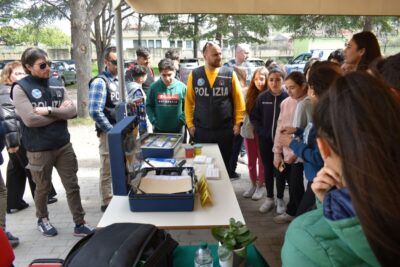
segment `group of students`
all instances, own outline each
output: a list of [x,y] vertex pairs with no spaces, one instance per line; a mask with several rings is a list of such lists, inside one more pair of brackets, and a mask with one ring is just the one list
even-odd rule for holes
[[[400,160],[400,151],[396,146],[400,140],[400,54],[386,58],[382,58],[376,37],[371,32],[361,32],[353,36],[344,50],[344,67],[334,62],[314,62],[306,65],[304,73],[294,72],[287,75],[275,64],[268,68],[262,67],[255,70],[245,96],[245,114],[240,133],[243,137],[248,157],[248,166],[251,185],[242,195],[257,200],[263,197],[262,186],[266,188],[267,196],[259,210],[264,213],[276,209],[275,223],[292,222],[287,232],[282,252],[283,265],[293,266],[350,265],[393,265],[400,253],[400,237],[397,233],[397,226],[400,221],[400,211],[397,207],[397,193],[400,188],[397,171]],[[183,109],[187,86],[175,79],[176,67],[174,60],[166,58],[159,62],[160,79],[152,83],[148,92],[141,86],[147,79],[148,71],[139,65],[133,66],[129,71],[131,79],[127,85],[128,98],[142,97],[146,100],[147,123],[151,123],[155,132],[180,132],[186,123]],[[57,129],[65,136],[57,153],[69,149],[69,155],[74,156],[65,122],[76,114],[76,109],[66,95],[52,108],[31,107],[33,102],[25,101],[31,110],[25,113],[21,102],[28,96],[39,93],[21,81],[12,95],[15,99],[26,131],[31,131],[35,128],[27,114],[48,121],[46,125],[52,125],[59,120],[63,122]],[[40,197],[35,196],[39,229],[46,235],[52,236],[58,233],[49,222],[46,201],[51,188],[51,173],[31,169],[40,189]],[[28,79],[43,87],[47,86],[49,66],[47,54],[39,49],[28,50],[22,58],[23,73],[28,72]],[[72,182],[67,188],[67,199],[72,193],[76,199],[68,199],[75,223],[74,234],[83,236],[95,230],[84,222],[84,212],[81,206],[75,166],[70,173],[61,174],[63,181]],[[50,167],[61,168],[62,157],[57,154],[58,162],[43,162]],[[29,162],[33,161],[36,147],[27,146]],[[289,202],[285,205],[283,195],[286,182],[289,187]],[[5,228],[5,219],[1,209],[0,222]],[[107,57],[110,69],[116,65]],[[210,49],[218,46],[206,44],[205,49]],[[274,183],[276,183],[276,199],[274,199]],[[0,206],[5,206],[2,194]],[[308,183],[304,189],[304,175]],[[9,234],[9,241],[16,238]],[[208,58],[207,65],[214,61]],[[51,101],[43,96],[43,101]],[[64,114],[64,109],[72,110]]]
[[[295,71],[284,77],[281,70],[261,68],[255,71],[246,96],[246,118],[242,127],[249,159],[250,188],[244,192],[243,197],[252,197],[264,182],[267,190],[267,198],[260,208],[261,213],[272,210],[275,205],[278,216],[273,218],[276,223],[293,222],[289,225],[282,251],[282,262],[284,266],[395,266],[400,252],[400,237],[395,230],[400,221],[400,210],[396,207],[400,185],[397,171],[400,160],[400,151],[397,146],[400,140],[400,54],[383,59],[376,37],[370,32],[361,32],[354,35],[344,49],[344,67],[333,61],[307,63],[304,75]],[[284,208],[283,195],[286,180],[289,187],[289,203]],[[274,201],[273,180],[276,179],[277,197]],[[304,191],[303,172],[308,183]],[[283,80],[287,89],[281,89]],[[259,171],[257,176],[257,159]]]
[[[329,61],[321,62],[314,60],[307,64],[304,73],[294,72],[286,76],[281,68],[275,64],[255,70],[245,95],[246,113],[239,133],[243,136],[248,158],[248,167],[251,184],[242,196],[257,200],[263,197],[262,187],[266,187],[267,196],[260,208],[260,212],[268,212],[276,208],[277,216],[273,218],[276,223],[291,223],[287,232],[282,252],[282,261],[284,266],[359,265],[393,265],[399,253],[399,240],[396,229],[400,219],[400,210],[396,208],[397,192],[400,186],[397,178],[397,166],[400,160],[400,150],[395,147],[399,141],[400,113],[400,74],[399,66],[400,54],[382,59],[377,38],[370,32],[361,32],[353,36],[343,51],[344,62],[341,66],[340,53],[336,51]],[[286,182],[289,187],[289,202],[285,205],[283,195]],[[274,199],[274,183],[276,183],[276,199]],[[308,184],[304,188],[304,176]]]

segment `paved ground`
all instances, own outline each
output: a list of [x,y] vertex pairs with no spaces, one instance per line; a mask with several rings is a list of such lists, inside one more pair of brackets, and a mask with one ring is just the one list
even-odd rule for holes
[[[26,266],[35,258],[64,258],[71,248],[79,239],[72,235],[74,225],[66,202],[65,193],[59,178],[55,170],[53,177],[53,182],[57,192],[58,202],[49,206],[50,219],[59,232],[58,236],[50,238],[42,236],[36,228],[36,223],[34,203],[28,189],[26,190],[25,199],[31,206],[27,209],[7,216],[7,224],[10,231],[21,239],[21,243],[15,250],[16,259],[14,264],[18,267]],[[79,170],[78,174],[82,200],[86,215],[86,220],[95,227],[102,216],[98,192],[98,142],[93,125],[70,127],[73,145],[76,152],[79,164]],[[246,165],[239,164],[238,171],[242,174],[242,178],[233,182],[234,187],[247,225],[258,237],[256,246],[271,266],[280,266],[280,252],[287,225],[277,225],[272,220],[273,213],[265,214],[259,214],[258,208],[262,201],[254,201],[242,198],[241,195],[248,185],[248,173]],[[174,238],[181,244],[196,244],[200,241],[215,242],[211,236],[209,230],[175,230],[171,232]],[[6,164],[2,164],[1,168],[3,175]]]

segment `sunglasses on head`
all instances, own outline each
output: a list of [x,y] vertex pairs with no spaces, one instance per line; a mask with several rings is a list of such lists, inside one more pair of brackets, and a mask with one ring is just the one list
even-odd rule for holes
[[48,62],[45,62],[38,64],[40,69],[42,70],[46,69],[47,65],[48,66],[50,67],[52,63],[51,61],[46,61]]
[[17,76],[26,75],[26,73],[22,72],[15,72],[14,75]]
[[110,60],[111,64],[116,65],[118,65],[118,61],[116,60]]
[[203,53],[204,55],[204,53],[209,46],[214,46],[218,45],[216,42],[212,41],[207,41],[203,47],[202,51]]

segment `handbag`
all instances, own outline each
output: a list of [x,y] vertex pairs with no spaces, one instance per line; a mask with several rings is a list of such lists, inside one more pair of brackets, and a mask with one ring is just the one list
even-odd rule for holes
[[240,130],[240,135],[244,138],[250,139],[254,139],[254,128],[252,124],[251,123],[250,118],[248,114],[246,114],[244,118],[244,120],[242,126]]

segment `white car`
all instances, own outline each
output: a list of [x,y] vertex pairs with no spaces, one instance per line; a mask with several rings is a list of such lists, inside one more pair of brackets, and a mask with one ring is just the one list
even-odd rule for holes
[[191,71],[199,66],[199,60],[196,58],[183,58],[185,59],[180,59],[179,67],[180,69],[180,76],[181,82],[185,83],[186,85],[188,76]]
[[248,58],[247,61],[251,66],[250,69],[251,69],[251,73],[254,73],[255,69],[257,69],[257,68],[265,66],[265,64],[264,60],[263,60],[259,58]]

